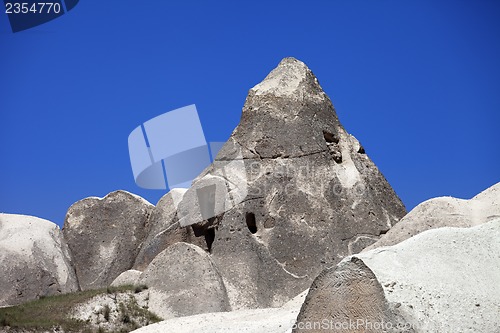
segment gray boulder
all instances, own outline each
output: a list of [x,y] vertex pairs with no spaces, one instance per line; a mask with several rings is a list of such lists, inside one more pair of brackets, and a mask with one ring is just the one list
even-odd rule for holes
[[458,199],[451,197],[441,197],[428,200],[420,204],[411,211],[396,225],[392,228],[375,243],[364,249],[363,251],[367,251],[378,247],[394,245],[427,230],[444,227],[470,227],[486,223],[496,218],[500,218],[500,183],[497,183],[469,200]]
[[387,301],[385,297],[383,288],[372,271],[364,264],[362,260],[355,257],[351,257],[339,263],[334,269],[324,271],[316,278],[311,287],[294,326],[293,332],[360,332],[379,333],[414,332],[401,316],[397,307]]
[[158,255],[141,275],[138,283],[148,286],[149,296],[149,310],[165,319],[211,312],[231,311],[225,287],[221,276],[207,252],[197,246],[187,243],[179,242],[172,245]]
[[[240,123],[216,157],[216,161],[195,180],[191,188],[186,192],[178,210],[181,225],[191,225],[206,239],[206,246],[225,281],[233,308],[278,307],[308,287],[316,276],[325,268],[334,265],[347,255],[358,252],[375,241],[405,215],[406,211],[402,203],[356,139],[345,131],[338,119],[331,101],[323,91],[316,78],[303,62],[287,57],[259,84],[250,90],[243,110]],[[207,209],[207,201],[196,204],[201,198],[200,192],[213,188],[212,208]]]
[[46,220],[30,216],[7,214],[0,214],[0,307],[15,305],[45,296],[74,292],[78,290],[78,285],[75,272],[72,266],[68,248],[57,225]]
[[111,286],[118,287],[118,286],[131,285],[137,285],[139,284],[139,280],[142,274],[142,272],[137,270],[127,270],[119,275],[111,284]]
[[[500,302],[500,241],[500,218],[490,222],[469,228],[442,228],[425,231],[394,246],[377,248],[345,259],[337,266],[320,274],[314,283],[298,316],[297,323],[315,322],[324,318],[336,318],[340,305],[345,304],[337,301],[347,298],[353,301],[351,305],[340,307],[341,321],[371,318],[371,313],[395,315],[402,321],[384,320],[381,316],[375,323],[386,323],[385,327],[399,327],[393,324],[400,322],[399,328],[413,330],[418,333],[459,332],[499,332],[500,320],[497,309]],[[356,268],[345,270],[346,265],[354,262],[360,267],[359,272],[364,275],[363,280],[370,285],[358,289],[359,274],[352,276]],[[362,327],[350,327],[342,332],[380,332]],[[372,296],[373,286],[376,286],[377,292]],[[339,332],[333,329],[321,332]],[[301,332],[306,330],[297,329],[293,332]]]
[[180,228],[177,213],[177,208],[186,190],[184,189],[173,189],[160,199],[148,220],[147,226],[147,235],[142,245],[133,267],[138,270],[143,271],[155,257],[169,246],[178,242],[184,242],[204,246],[205,242],[200,238],[195,235],[191,227]]
[[109,194],[102,199],[93,197],[84,199],[73,204],[68,210],[64,225],[63,232],[71,252],[79,282],[82,290],[103,288],[110,285],[116,277],[125,271],[131,269],[139,252],[139,248],[146,236],[147,222],[154,206],[139,197],[124,191],[117,191]]

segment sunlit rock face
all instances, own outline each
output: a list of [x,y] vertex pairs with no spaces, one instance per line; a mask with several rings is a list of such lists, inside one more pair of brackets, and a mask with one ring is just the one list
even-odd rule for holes
[[399,243],[424,231],[444,227],[470,227],[489,222],[500,217],[500,182],[494,185],[468,200],[451,197],[439,197],[430,199],[420,204],[412,210],[395,226],[384,235],[375,243],[364,249],[366,251],[379,247],[394,245]]
[[154,206],[140,197],[124,191],[115,191],[102,198],[90,197],[74,203],[68,210],[63,229],[64,237],[68,243],[75,267],[79,283],[82,290],[97,289],[108,286],[123,272],[132,268],[148,230],[148,220]]
[[57,225],[49,221],[30,216],[11,214],[0,214],[0,307],[15,305],[42,297],[78,291],[78,286],[76,276],[71,261],[68,248]]
[[[330,100],[309,68],[302,62],[293,58],[285,58],[262,82],[250,89],[242,114],[241,121],[217,156],[216,161],[195,180],[179,205],[178,215],[181,220],[204,234],[210,252],[224,279],[233,308],[264,307],[279,306],[308,287],[323,268],[334,265],[345,256],[358,252],[375,241],[405,215],[405,207],[356,139],[345,130],[340,123]],[[214,217],[206,219],[200,209],[194,209],[197,190],[214,186]],[[220,186],[227,187],[226,200],[219,200],[226,189]]]

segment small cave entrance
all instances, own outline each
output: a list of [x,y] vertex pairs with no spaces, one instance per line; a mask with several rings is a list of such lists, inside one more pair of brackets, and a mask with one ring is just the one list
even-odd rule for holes
[[195,224],[191,225],[191,227],[195,235],[195,237],[199,237],[203,236],[206,244],[207,250],[210,254],[211,252],[213,243],[215,239],[216,232],[216,226],[214,225],[215,217],[208,219],[208,225],[203,225]]
[[338,144],[339,142],[339,138],[333,134],[329,132],[325,131],[323,131],[323,135],[326,142],[329,143],[333,143]]
[[248,229],[252,234],[255,234],[257,232],[257,228],[255,214],[253,213],[246,213],[245,218]]
[[341,149],[339,145],[340,140],[338,136],[329,132],[325,131],[323,131],[323,135],[330,154],[335,162],[339,164],[342,163],[342,154]]
[[205,231],[204,236],[206,244],[207,244],[208,252],[211,253],[212,247],[212,245],[215,239],[215,228],[210,228]]

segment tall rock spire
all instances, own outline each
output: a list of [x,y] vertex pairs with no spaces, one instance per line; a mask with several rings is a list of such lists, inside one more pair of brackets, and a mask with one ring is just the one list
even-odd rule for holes
[[294,157],[317,152],[326,148],[324,141],[323,132],[330,133],[333,139],[338,136],[337,132],[340,126],[332,103],[319,84],[318,80],[307,66],[300,61],[293,58],[285,58],[265,79],[250,90],[244,106],[240,123],[231,137],[255,155],[262,158],[271,158],[280,156]]
[[258,96],[272,95],[276,97],[293,98],[327,98],[322,89],[317,79],[309,68],[303,62],[291,57],[283,59],[275,69],[269,73],[267,77],[263,81],[252,88],[251,92]]
[[[332,266],[347,255],[358,252],[374,242],[406,213],[404,206],[357,140],[345,131],[338,119],[333,106],[314,75],[305,64],[293,58],[285,58],[265,79],[250,90],[244,106],[240,123],[218,155],[215,163],[196,179],[179,206],[181,216],[193,223],[199,234],[203,232],[214,261],[224,278],[233,308],[278,306],[310,286],[312,281],[323,268]],[[203,221],[203,214],[192,214],[197,191],[215,179],[226,184],[231,198],[239,198],[215,212],[216,217]],[[244,191],[236,191],[233,178],[244,184]],[[223,162],[230,161],[239,155],[239,168]]]

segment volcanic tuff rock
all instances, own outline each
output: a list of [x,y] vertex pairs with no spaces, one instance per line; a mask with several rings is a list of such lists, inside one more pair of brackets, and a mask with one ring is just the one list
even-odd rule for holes
[[230,311],[229,303],[226,290],[222,278],[207,252],[195,245],[179,242],[169,247],[158,255],[148,266],[139,279],[138,282],[149,287],[149,310],[165,319],[202,313],[225,311]]
[[177,214],[177,205],[182,198],[186,190],[184,189],[174,189],[162,197],[154,208],[147,224],[147,235],[145,240],[142,245],[138,255],[135,261],[134,268],[143,271],[147,266],[155,257],[169,246],[178,242],[183,242],[192,243],[203,247],[206,243],[201,239],[196,237],[192,228],[179,228],[179,224]]
[[[344,269],[346,263],[355,261],[360,266],[365,266],[365,283],[377,284],[377,294],[368,301],[367,292],[371,288],[354,288],[348,296],[353,302],[351,306],[342,307],[343,319],[348,320],[366,319],[363,309],[368,308],[368,314],[378,314],[381,319],[389,307],[404,319],[402,327],[412,327],[416,333],[461,332],[499,332],[500,322],[499,312],[500,296],[500,218],[490,222],[469,228],[440,228],[423,232],[394,246],[377,248],[345,259],[338,266],[323,272],[315,281],[297,319],[302,325],[331,317],[335,318],[334,313],[340,306],[332,301],[347,296],[341,289],[336,291],[336,282],[340,276],[346,286],[358,284],[354,268]],[[339,332],[358,332],[358,330],[347,329]],[[306,330],[297,329],[293,332],[301,332]],[[379,332],[376,330],[366,330],[366,332]],[[306,332],[320,332],[313,329]],[[381,323],[382,319],[372,323]]]
[[422,232],[426,230],[443,227],[469,227],[485,223],[500,217],[500,183],[497,183],[469,200],[458,199],[451,197],[439,197],[428,200],[420,204],[410,212],[396,225],[392,228],[375,243],[362,251],[367,251],[377,247],[393,245]]
[[[335,269],[323,271],[314,281],[306,298],[296,322],[294,332],[362,332],[379,333],[414,332],[404,320],[396,307],[385,300],[384,291],[374,274],[361,260],[355,257],[351,257],[339,263]],[[371,330],[369,325],[387,323],[387,327],[377,327]]]
[[69,209],[66,216],[63,232],[71,252],[80,286],[82,290],[95,289],[109,286],[118,275],[127,270],[131,269],[137,256],[140,246],[146,235],[146,223],[153,208],[151,204],[139,197],[124,191],[117,191],[109,194],[102,199],[93,197],[84,199],[73,204]]
[[[280,306],[308,287],[322,269],[334,265],[345,256],[358,252],[375,241],[395,224],[406,212],[402,203],[356,139],[345,131],[338,119],[331,101],[323,91],[317,79],[304,63],[292,58],[286,58],[259,84],[250,90],[244,106],[240,123],[216,157],[216,162],[199,176],[184,196],[181,209],[185,200],[193,200],[194,192],[210,183],[217,184],[221,179],[232,190],[231,198],[237,197],[235,204],[226,211],[202,222],[199,214],[185,214],[186,224],[198,222],[194,227],[203,229],[214,261],[224,279],[233,308],[270,307]],[[234,160],[237,155],[244,167],[224,167],[224,163]],[[235,189],[234,183],[245,184],[243,189]]]
[[78,285],[74,269],[71,264],[68,248],[63,239],[59,227],[53,223],[36,217],[10,214],[0,214],[0,307],[14,305],[45,296],[53,295],[77,291]]
[[131,285],[136,286],[139,284],[139,280],[142,274],[142,272],[137,270],[127,270],[119,275],[110,285],[116,287],[120,286]]

